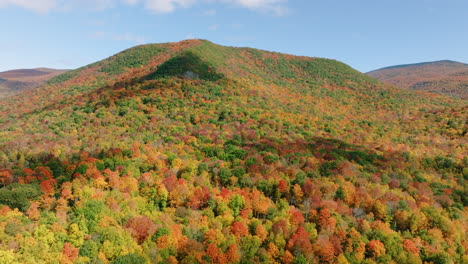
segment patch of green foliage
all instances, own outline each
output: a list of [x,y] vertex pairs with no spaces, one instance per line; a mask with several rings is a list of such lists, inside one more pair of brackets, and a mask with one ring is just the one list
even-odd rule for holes
[[134,253],[131,253],[117,258],[113,261],[110,263],[115,264],[139,264],[146,263],[145,258],[144,258],[141,256]]
[[100,71],[111,75],[115,75],[123,72],[127,68],[136,68],[140,66],[146,65],[153,57],[164,51],[164,48],[158,45],[142,45],[144,46],[139,46],[126,50],[111,57],[104,62],[100,70]]
[[52,85],[56,84],[60,84],[69,80],[75,77],[77,77],[80,73],[81,72],[80,69],[75,70],[69,71],[54,77],[49,80],[48,80],[47,84]]
[[291,64],[296,66],[304,72],[311,74],[313,77],[330,81],[332,81],[334,84],[342,86],[351,81],[357,83],[370,83],[374,84],[378,82],[367,76],[362,74],[356,70],[345,64],[335,60],[326,59],[322,58],[315,58],[311,60],[291,60]]
[[43,194],[38,184],[22,184],[14,183],[0,189],[0,203],[8,206],[11,208],[17,208],[21,211],[25,211],[29,208],[31,200],[36,200]]

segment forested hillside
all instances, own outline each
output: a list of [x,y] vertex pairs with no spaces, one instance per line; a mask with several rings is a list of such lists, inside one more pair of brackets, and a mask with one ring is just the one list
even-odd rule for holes
[[452,61],[444,60],[446,61],[440,61],[403,65],[393,66],[369,72],[368,75],[390,84],[406,89],[432,92],[451,96],[464,99],[468,99],[468,64]]
[[53,78],[43,87],[0,101],[0,263],[412,263],[467,263],[468,150],[466,144],[468,108],[465,101],[429,93],[403,90],[384,84],[337,61],[319,58],[300,57],[248,48],[223,47],[204,40],[190,40],[181,42],[138,46],[101,61]]

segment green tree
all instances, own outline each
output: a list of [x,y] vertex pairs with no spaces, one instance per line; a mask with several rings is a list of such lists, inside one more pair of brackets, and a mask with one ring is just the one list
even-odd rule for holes
[[229,207],[233,210],[234,216],[238,216],[241,210],[244,209],[245,203],[244,197],[240,195],[237,194],[232,197],[232,198],[229,202]]
[[8,205],[11,208],[17,208],[24,212],[29,208],[31,200],[35,200],[39,198],[42,194],[42,192],[39,185],[33,184],[22,184],[14,183],[0,189],[0,204]]
[[142,264],[147,263],[147,262],[144,257],[141,256],[134,253],[133,253],[118,257],[113,261],[110,263],[115,264]]

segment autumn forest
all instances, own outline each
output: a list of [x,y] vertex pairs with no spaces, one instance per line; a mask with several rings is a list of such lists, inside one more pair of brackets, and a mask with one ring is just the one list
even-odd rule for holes
[[468,263],[468,107],[466,100],[428,92],[404,90],[379,81],[335,60],[297,56],[248,48],[224,47],[202,39],[136,46],[106,59],[54,77],[39,87],[0,100],[0,264],[25,263],[283,263],[292,264],[321,263],[360,263],[437,264]]

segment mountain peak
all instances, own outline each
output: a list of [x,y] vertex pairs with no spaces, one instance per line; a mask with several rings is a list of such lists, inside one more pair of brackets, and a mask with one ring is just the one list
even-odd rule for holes
[[62,82],[84,77],[113,78],[120,76],[132,75],[133,77],[150,78],[173,76],[209,80],[217,80],[222,77],[237,78],[249,78],[254,79],[258,78],[269,79],[296,78],[302,75],[311,75],[321,79],[335,80],[340,82],[345,78],[359,79],[363,78],[371,82],[373,81],[349,66],[335,60],[318,58],[302,57],[250,48],[244,48],[221,46],[204,39],[191,39],[177,42],[139,45],[116,54],[108,58],[60,76],[51,80],[49,84],[61,84]]

